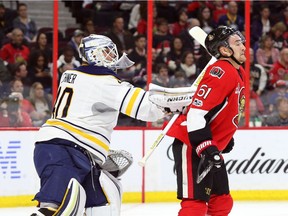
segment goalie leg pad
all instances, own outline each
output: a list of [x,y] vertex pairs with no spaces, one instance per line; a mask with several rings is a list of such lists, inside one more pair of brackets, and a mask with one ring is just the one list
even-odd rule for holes
[[107,205],[88,208],[86,210],[86,215],[89,216],[99,215],[104,216],[120,216],[122,197],[122,186],[120,182],[113,176],[107,171],[101,169],[101,173],[99,178],[100,184],[108,202]]
[[53,216],[82,216],[85,208],[86,198],[86,194],[84,189],[83,188],[76,179],[72,178],[69,183],[65,194],[62,203]]
[[107,206],[101,206],[86,208],[86,216],[98,216],[96,215],[103,216],[115,216],[113,215],[112,215],[111,206],[109,205],[105,205]]

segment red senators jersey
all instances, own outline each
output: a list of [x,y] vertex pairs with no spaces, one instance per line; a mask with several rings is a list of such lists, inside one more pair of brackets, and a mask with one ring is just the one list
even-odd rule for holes
[[242,67],[238,70],[227,61],[223,60],[219,60],[208,67],[206,72],[199,84],[188,111],[187,116],[181,115],[167,134],[179,139],[186,144],[191,143],[194,147],[206,140],[212,140],[216,141],[219,151],[223,150],[232,138],[238,126],[239,118],[244,110],[245,100],[244,84],[245,82],[245,73]]

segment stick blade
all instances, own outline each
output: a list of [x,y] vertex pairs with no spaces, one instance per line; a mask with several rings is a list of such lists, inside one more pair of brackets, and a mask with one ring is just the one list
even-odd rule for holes
[[207,35],[207,33],[202,29],[198,26],[196,26],[194,27],[189,30],[189,34],[205,48],[206,48],[205,43],[205,39]]

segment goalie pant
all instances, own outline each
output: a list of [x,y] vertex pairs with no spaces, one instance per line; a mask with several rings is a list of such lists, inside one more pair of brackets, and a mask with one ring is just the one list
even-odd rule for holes
[[[60,205],[64,196],[67,187],[67,183],[74,177],[79,182],[84,189],[86,194],[86,200],[85,207],[90,212],[94,212],[93,207],[98,207],[102,206],[102,210],[107,211],[103,207],[107,205],[111,200],[111,199],[105,190],[105,194],[102,188],[103,182],[103,177],[100,183],[100,176],[101,170],[98,165],[91,167],[91,159],[87,151],[71,142],[70,141],[58,139],[45,142],[37,143],[36,144],[34,152],[34,161],[36,170],[41,179],[41,190],[35,195],[34,200],[39,200],[39,208],[50,207],[57,209]],[[110,214],[116,216],[120,213],[120,209],[122,189],[120,187],[119,192],[120,194],[118,203],[119,209],[113,212],[117,214]],[[56,141],[57,145],[54,145]]]

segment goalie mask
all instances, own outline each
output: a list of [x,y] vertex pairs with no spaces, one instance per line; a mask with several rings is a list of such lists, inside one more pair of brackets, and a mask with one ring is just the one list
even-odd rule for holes
[[124,53],[120,59],[118,53],[117,48],[115,44],[111,39],[105,36],[101,35],[92,34],[82,39],[80,44],[79,46],[79,50],[80,54],[79,54],[83,61],[87,62],[89,65],[102,66],[107,67],[114,70],[115,69],[123,69],[131,66],[135,63],[129,59],[125,53]]
[[207,36],[205,40],[205,45],[209,53],[217,59],[221,57],[221,52],[220,54],[219,48],[222,46],[230,48],[233,51],[230,47],[228,40],[231,35],[237,34],[241,39],[242,43],[245,43],[245,37],[239,31],[234,29],[230,27],[224,26],[219,26],[219,27],[210,32]]

